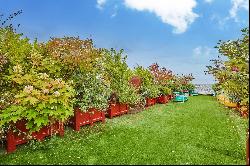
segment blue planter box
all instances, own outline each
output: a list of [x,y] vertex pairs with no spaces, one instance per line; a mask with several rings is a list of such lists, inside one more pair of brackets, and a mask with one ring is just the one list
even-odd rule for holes
[[188,100],[188,97],[183,95],[177,95],[174,100],[174,101],[179,102],[184,102]]

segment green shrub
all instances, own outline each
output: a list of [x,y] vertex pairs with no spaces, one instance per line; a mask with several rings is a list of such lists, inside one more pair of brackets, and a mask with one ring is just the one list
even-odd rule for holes
[[173,93],[172,92],[170,88],[166,86],[160,86],[159,91],[160,89],[160,94],[164,95],[168,95]]
[[132,72],[128,67],[126,63],[126,56],[122,58],[123,50],[121,50],[118,52],[113,49],[109,50],[103,50],[104,63],[105,67],[105,78],[110,81],[110,85],[112,92],[116,96],[119,103],[134,104],[138,103],[141,99],[140,95],[136,93],[136,89],[129,83],[130,78],[131,78],[133,73]]
[[4,95],[1,95],[0,126],[7,126],[14,121],[14,123],[18,120],[24,119],[28,120],[27,128],[30,129],[30,132],[39,130],[42,127],[55,121],[65,121],[69,116],[73,114],[72,105],[72,101],[74,94],[74,90],[70,83],[65,81],[60,78],[56,77],[60,71],[62,66],[56,61],[47,55],[45,50],[36,42],[30,44],[27,38],[22,39],[21,34],[17,34],[9,29],[1,29],[0,34],[0,54],[4,56],[6,60],[1,69],[2,71],[0,77],[4,80],[1,83],[1,93]]
[[142,80],[141,88],[140,90],[141,94],[143,97],[152,98],[158,97],[160,93],[160,89],[159,91],[160,86],[155,83],[154,78],[150,71],[149,70],[142,67],[143,66],[138,66],[135,68],[135,72]]
[[240,103],[242,105],[249,105],[249,30],[250,29],[246,28],[242,30],[242,37],[236,40],[222,41],[220,40],[216,47],[221,55],[227,57],[227,60],[223,60],[219,55],[219,58],[211,60],[213,62],[213,66],[207,66],[208,70],[206,73],[213,75],[218,83],[216,85],[216,91],[223,91],[228,96],[231,101]]
[[75,105],[80,107],[81,110],[85,112],[89,110],[91,108],[95,108],[102,111],[105,111],[108,106],[108,99],[111,93],[110,85],[105,82],[102,74],[92,71],[94,72],[88,72],[84,74],[82,73],[76,74],[77,79],[75,84],[76,92],[77,95]]

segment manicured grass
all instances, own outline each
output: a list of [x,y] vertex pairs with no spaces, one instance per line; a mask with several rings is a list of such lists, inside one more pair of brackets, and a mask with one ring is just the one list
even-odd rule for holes
[[126,115],[112,119],[108,119],[105,125],[99,123],[92,128],[88,127],[82,127],[80,132],[76,132],[67,127],[64,138],[54,137],[47,139],[42,143],[37,142],[32,144],[19,146],[15,153],[7,155],[3,154],[4,149],[1,149],[0,156],[0,164],[245,164],[245,149],[246,129],[248,125],[248,120],[240,118],[236,113],[231,110],[225,108],[221,105],[211,96],[194,96],[184,103],[170,103],[166,105],[157,105],[136,114]]

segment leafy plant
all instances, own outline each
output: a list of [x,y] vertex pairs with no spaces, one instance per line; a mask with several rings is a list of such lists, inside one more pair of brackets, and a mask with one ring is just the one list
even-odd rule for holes
[[48,53],[49,54],[56,60],[60,62],[63,66],[61,69],[60,74],[61,72],[61,77],[65,80],[72,80],[75,78],[72,78],[75,74],[81,72],[81,71],[86,72],[84,71],[90,72],[93,70],[97,59],[101,57],[101,49],[98,49],[94,47],[92,39],[81,40],[79,37],[66,37],[62,38],[53,38],[45,44],[44,45]]
[[74,90],[69,82],[68,83],[61,79],[56,77],[58,71],[60,71],[60,66],[57,62],[47,55],[45,50],[36,42],[30,44],[28,38],[21,38],[21,34],[17,34],[9,28],[0,30],[1,37],[0,42],[0,54],[4,56],[6,60],[1,69],[1,78],[3,79],[1,91],[3,95],[1,95],[0,126],[7,126],[19,120],[24,119],[28,120],[27,127],[30,131],[30,132],[39,130],[42,127],[56,121],[65,121],[69,116],[73,114],[72,105],[72,101],[74,94]]
[[191,83],[189,83],[185,85],[183,89],[190,90],[194,90],[195,89],[195,85]]
[[131,85],[129,81],[131,78],[133,73],[132,72],[128,67],[126,63],[126,56],[122,58],[123,50],[120,50],[118,53],[116,50],[112,49],[110,50],[103,50],[104,63],[105,69],[105,78],[110,81],[110,86],[113,94],[116,94],[113,96],[116,96],[119,103],[134,104],[138,103],[141,99],[140,95],[136,93],[136,89]]
[[145,97],[149,98],[153,98],[158,97],[160,93],[159,87],[160,86],[156,84],[154,80],[154,76],[152,74],[149,70],[142,67],[142,66],[137,66],[135,69],[136,76],[137,75],[142,79],[142,83],[140,91],[142,96]]
[[149,66],[149,70],[153,76],[154,78],[154,84],[156,84],[157,85],[160,92],[160,94],[165,95],[171,94],[171,89],[170,89],[173,77],[173,74],[171,70],[168,70],[164,67],[160,68],[160,67],[157,63],[153,63],[153,64]]
[[165,86],[161,86],[159,87],[160,93],[160,94],[164,95],[168,95],[172,93],[171,89],[169,87]]
[[79,79],[77,80],[76,81],[76,87],[75,85],[77,95],[75,105],[80,107],[81,110],[85,112],[89,110],[91,108],[95,108],[102,111],[105,111],[108,106],[108,99],[111,93],[110,85],[105,82],[103,78],[103,75],[97,71],[92,71],[94,72],[86,72],[85,74],[81,73],[75,75]]
[[183,75],[175,75],[173,78],[173,82],[171,88],[174,91],[178,91],[180,92],[184,90],[193,90],[194,86],[191,82],[194,78],[192,75],[193,74],[185,75],[181,74]]
[[15,71],[12,76],[14,82],[20,85],[24,85],[24,88],[18,92],[15,96],[15,103],[2,110],[0,115],[1,119],[0,126],[11,123],[15,123],[17,120],[26,119],[27,121],[27,128],[30,129],[30,132],[37,131],[44,126],[45,126],[56,121],[65,121],[69,116],[73,114],[72,102],[72,98],[74,95],[74,89],[68,84],[60,78],[56,79],[52,79],[45,73],[36,73],[34,72],[23,74],[17,71]]
[[242,38],[235,40],[229,40],[225,42],[220,40],[215,48],[217,48],[222,56],[226,57],[226,60],[222,60],[220,56],[216,59],[211,60],[213,64],[212,66],[207,66],[208,71],[204,71],[208,74],[212,74],[218,82],[215,86],[217,91],[224,91],[231,101],[240,103],[242,105],[249,105],[249,32],[248,28],[244,28],[246,29],[242,29]]

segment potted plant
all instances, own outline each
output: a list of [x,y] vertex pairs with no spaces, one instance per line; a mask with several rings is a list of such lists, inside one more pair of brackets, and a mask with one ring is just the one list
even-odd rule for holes
[[13,79],[15,83],[19,82],[19,85],[27,85],[15,95],[15,102],[7,107],[1,111],[1,119],[0,126],[8,126],[7,137],[7,152],[12,152],[16,150],[16,145],[24,143],[31,139],[43,140],[47,136],[58,133],[59,135],[63,136],[64,131],[64,127],[63,122],[66,121],[69,116],[73,114],[72,99],[74,95],[74,89],[68,84],[64,81],[60,79],[53,79],[49,77],[46,73],[32,74],[27,74],[15,73],[15,75]]
[[223,103],[229,106],[234,106],[238,104],[243,105],[249,105],[249,62],[248,64],[249,58],[249,28],[241,29],[242,33],[242,37],[236,40],[224,41],[220,41],[216,47],[221,55],[226,57],[226,60],[223,60],[220,55],[217,59],[211,60],[213,64],[212,66],[207,66],[208,70],[209,71],[205,71],[205,72],[214,76],[217,82],[215,91],[222,91],[230,97],[228,98],[229,102],[224,102],[222,96],[217,96],[218,100]]
[[46,136],[56,133],[63,135],[64,128],[63,124],[69,116],[73,114],[72,105],[72,101],[74,94],[74,90],[69,82],[67,82],[60,78],[58,72],[61,66],[54,60],[50,57],[37,41],[31,44],[27,38],[21,38],[21,35],[16,33],[11,29],[1,29],[0,32],[1,37],[0,46],[1,47],[0,54],[4,56],[4,63],[1,63],[1,72],[0,77],[3,78],[0,82],[1,86],[1,92],[3,96],[1,94],[1,101],[5,101],[1,104],[0,115],[0,128],[4,128],[5,130],[7,142],[7,152],[12,152],[16,149],[16,145],[24,143],[33,138],[36,139],[41,140]]
[[106,84],[102,77],[103,76],[99,73],[94,71],[91,73],[81,74],[77,74],[76,77],[77,78],[75,86],[76,88],[76,95],[74,115],[70,120],[70,121],[73,126],[75,130],[79,131],[81,126],[89,124],[92,126],[94,122],[99,121],[105,122],[105,112],[108,106],[107,102],[108,98],[110,95],[110,89],[108,84]]
[[105,73],[106,79],[110,81],[110,85],[112,92],[112,94],[109,101],[108,116],[109,118],[126,113],[129,111],[129,105],[134,104],[140,102],[140,96],[137,92],[136,88],[130,83],[133,73],[128,67],[126,63],[126,56],[124,57],[122,56],[123,52],[123,50],[117,51],[113,49],[109,50],[103,50],[104,63],[105,69]]
[[169,96],[171,93],[171,89],[167,87],[163,86],[162,85],[159,89],[160,91],[160,95],[157,100],[159,102],[157,103],[165,104],[170,100]]
[[45,46],[51,56],[65,66],[61,69],[62,76],[64,79],[73,81],[73,86],[76,91],[76,97],[74,109],[74,115],[69,122],[73,126],[75,130],[79,130],[80,126],[88,124],[92,125],[96,121],[102,120],[101,121],[105,122],[104,112],[107,105],[107,95],[109,88],[106,83],[103,77],[102,71],[103,67],[102,64],[102,60],[101,49],[95,48],[92,39],[83,40],[78,37],[65,37],[61,38],[52,38]]
[[146,105],[147,107],[155,104],[158,96],[159,96],[160,92],[159,89],[159,85],[157,85],[152,74],[149,70],[144,68],[141,66],[137,66],[135,69],[135,73],[140,77],[142,81],[140,89],[140,93],[142,97],[144,97],[146,101]]

